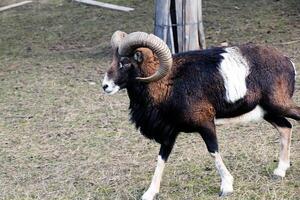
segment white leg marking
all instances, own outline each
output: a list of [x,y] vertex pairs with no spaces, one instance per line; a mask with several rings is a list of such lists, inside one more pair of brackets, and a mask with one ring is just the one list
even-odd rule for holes
[[106,73],[103,80],[102,85],[102,86],[106,86],[107,87],[103,90],[107,93],[110,94],[114,94],[120,90],[120,87],[114,83],[114,81],[108,78],[107,73]]
[[211,154],[215,159],[216,169],[217,167],[218,172],[221,177],[221,185],[220,190],[221,194],[219,195],[224,196],[225,196],[233,192],[233,178],[229,171],[228,170],[223,162],[221,157],[219,153],[217,152],[215,153],[211,153]]
[[279,132],[280,134],[280,154],[278,167],[274,170],[274,174],[281,177],[285,177],[286,171],[290,166],[290,147],[291,141],[292,129],[288,128],[284,128],[275,126]]
[[155,170],[154,176],[153,176],[151,184],[147,191],[143,194],[142,199],[143,200],[152,200],[155,196],[155,195],[159,193],[160,183],[162,178],[163,172],[165,165],[165,161],[160,157],[162,156],[158,156],[156,169]]
[[284,178],[286,174],[286,170],[290,167],[290,162],[288,161],[279,160],[279,162],[278,167],[274,170],[274,174],[283,178],[283,176]]
[[228,124],[239,123],[243,123],[257,121],[261,121],[263,118],[265,114],[265,112],[260,106],[256,106],[253,110],[249,112],[244,114],[237,117],[231,118],[227,118],[215,119],[215,124],[217,125]]
[[246,83],[246,77],[248,76],[249,72],[249,66],[246,59],[244,58],[237,47],[228,47],[230,48],[225,48],[226,52],[226,53],[221,54],[224,58],[220,64],[219,69],[220,73],[223,78],[224,82],[224,86],[226,90],[226,101],[232,103],[233,103],[242,98],[246,95],[247,90]]

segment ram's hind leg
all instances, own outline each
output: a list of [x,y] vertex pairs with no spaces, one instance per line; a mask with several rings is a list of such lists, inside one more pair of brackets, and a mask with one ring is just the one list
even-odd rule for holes
[[286,109],[285,113],[284,111],[284,116],[288,118],[291,118],[298,121],[300,120],[300,108],[297,106],[293,106],[290,108]]
[[286,171],[290,166],[290,149],[292,130],[292,125],[288,120],[283,117],[274,116],[268,115],[265,116],[266,121],[270,122],[278,131],[280,134],[280,151],[279,162],[278,166],[274,171],[274,175],[282,177],[285,177]]
[[218,172],[221,177],[220,196],[226,196],[232,193],[233,191],[233,178],[232,176],[224,164],[218,149],[218,145],[216,133],[215,128],[215,126],[213,122],[209,122],[202,126],[199,130],[199,132],[203,139],[206,144],[208,150],[211,155],[215,160],[215,164]]

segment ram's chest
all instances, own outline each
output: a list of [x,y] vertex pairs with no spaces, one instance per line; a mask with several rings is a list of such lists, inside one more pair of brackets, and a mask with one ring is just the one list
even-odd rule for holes
[[163,116],[163,115],[160,110],[160,109],[154,106],[135,104],[131,104],[130,107],[131,120],[144,136],[150,139],[153,139],[159,143],[161,143],[169,139],[170,135],[172,135],[175,131],[175,129],[168,120],[168,118]]

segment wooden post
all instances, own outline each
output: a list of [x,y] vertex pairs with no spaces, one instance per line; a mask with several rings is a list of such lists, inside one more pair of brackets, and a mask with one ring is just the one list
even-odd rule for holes
[[202,0],[155,0],[155,28],[154,33],[163,40],[167,43],[173,53],[181,52],[185,51],[202,49],[206,48],[203,26],[202,17]]
[[199,0],[197,1],[198,5],[198,10],[197,8],[198,14],[198,34],[200,47],[201,49],[205,49],[206,48],[206,44],[204,30],[202,15],[202,0]]
[[170,6],[171,0],[156,0],[155,3],[155,25],[154,34],[159,37],[167,43],[173,54],[174,52],[174,47],[173,34],[172,27],[168,25],[172,24],[171,23],[170,12]]

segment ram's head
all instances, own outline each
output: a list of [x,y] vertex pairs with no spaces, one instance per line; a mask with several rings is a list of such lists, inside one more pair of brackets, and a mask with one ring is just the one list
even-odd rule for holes
[[[113,52],[113,58],[110,67],[105,75],[102,85],[105,92],[109,94],[113,94],[122,89],[127,87],[129,83],[140,81],[145,82],[152,82],[157,81],[161,79],[167,75],[172,65],[172,56],[168,47],[161,39],[152,34],[148,34],[143,32],[135,32],[128,34],[120,31],[116,31],[113,35],[111,39],[111,44]],[[151,75],[146,77],[142,77],[144,74],[140,67],[147,67],[147,60],[151,59],[149,54],[155,54],[159,61],[160,65],[155,72]]]

